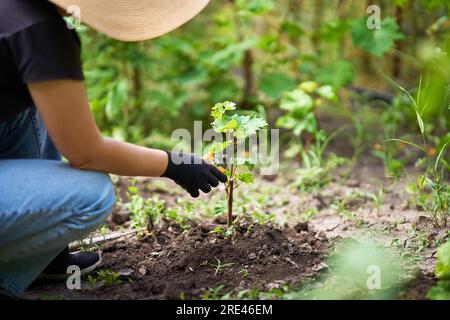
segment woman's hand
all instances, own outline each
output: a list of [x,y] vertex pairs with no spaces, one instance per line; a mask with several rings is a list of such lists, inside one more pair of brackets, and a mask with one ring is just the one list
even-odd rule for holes
[[191,196],[195,198],[199,196],[199,190],[208,193],[211,191],[211,187],[217,187],[221,181],[226,183],[227,179],[226,175],[219,171],[219,169],[213,165],[208,163],[199,157],[193,154],[185,153],[168,152],[168,166],[165,172],[162,176],[172,179],[179,185],[189,192]]

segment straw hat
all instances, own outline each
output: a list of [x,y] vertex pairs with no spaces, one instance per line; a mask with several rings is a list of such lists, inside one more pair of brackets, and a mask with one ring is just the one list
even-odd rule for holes
[[124,41],[139,41],[151,39],[160,36],[173,30],[187,22],[195,16],[208,4],[209,0],[49,0],[49,1],[66,10],[69,8],[79,8],[80,16],[81,21],[94,29],[107,35],[112,38]]

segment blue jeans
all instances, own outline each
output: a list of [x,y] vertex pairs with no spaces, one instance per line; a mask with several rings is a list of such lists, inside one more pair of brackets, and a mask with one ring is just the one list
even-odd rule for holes
[[61,157],[52,142],[34,106],[7,121],[0,121],[0,289],[14,297],[19,297],[23,292],[51,261],[71,242],[81,238],[103,223],[115,203],[114,189],[108,175],[102,173],[78,170],[61,161]]

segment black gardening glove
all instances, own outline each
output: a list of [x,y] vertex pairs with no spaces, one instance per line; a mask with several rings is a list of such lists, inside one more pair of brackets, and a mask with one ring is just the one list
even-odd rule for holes
[[227,182],[227,176],[221,172],[220,172],[218,168],[195,155],[189,153],[167,152],[169,157],[168,167],[162,177],[166,177],[173,180],[188,192],[189,192],[191,196],[195,198],[199,196],[199,189],[208,194],[211,190],[211,187],[216,187],[219,185],[219,181],[223,182]]

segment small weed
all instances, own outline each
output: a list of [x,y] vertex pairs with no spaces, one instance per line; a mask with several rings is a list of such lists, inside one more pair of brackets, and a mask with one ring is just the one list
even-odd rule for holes
[[224,294],[222,292],[224,285],[220,285],[215,288],[211,288],[209,289],[203,294],[202,299],[203,300],[220,300],[222,299]]
[[421,99],[422,83],[421,78],[415,99],[406,89],[395,83],[394,84],[402,91],[406,94],[412,104],[416,117],[423,143],[419,144],[407,140],[397,139],[389,139],[388,142],[400,143],[404,145],[412,147],[421,152],[424,156],[418,163],[425,167],[425,172],[413,183],[409,184],[408,191],[413,195],[417,205],[421,207],[430,217],[433,221],[436,227],[445,226],[450,212],[450,188],[446,179],[446,175],[450,170],[450,165],[447,161],[445,156],[446,150],[450,143],[448,136],[444,136],[439,140],[440,146],[430,147],[427,137],[427,132],[425,123],[423,117],[423,113],[429,105]]
[[372,199],[374,200],[378,217],[381,213],[381,211],[384,201],[384,192],[383,188],[380,187],[376,193],[372,194]]
[[259,208],[255,208],[251,213],[250,218],[251,216],[252,221],[253,221],[258,224],[266,224],[270,222],[274,223],[275,221],[276,223],[275,215],[273,214],[269,214],[265,212],[264,212]]
[[215,258],[216,259],[216,263],[215,264],[211,264],[215,267],[215,271],[214,276],[215,276],[224,269],[228,267],[230,267],[234,265],[234,263],[222,263],[219,259]]
[[159,220],[164,211],[165,207],[165,201],[161,199],[156,195],[149,199],[145,199],[137,194],[133,194],[129,203],[125,204],[125,208],[131,211],[131,225],[138,233],[142,235],[144,229],[151,233],[155,231],[155,225]]
[[251,300],[255,300],[259,299],[261,293],[259,289],[253,288],[251,289],[245,289],[240,291],[236,294],[236,298],[240,300],[246,299]]
[[301,219],[306,222],[310,221],[312,218],[313,217],[318,213],[318,209],[314,207],[315,208],[310,208],[308,209],[300,215]]
[[331,174],[334,170],[348,162],[347,159],[339,157],[334,154],[330,154],[326,160],[322,159],[322,155],[317,155],[314,146],[306,152],[302,154],[303,167],[295,171],[296,179],[292,185],[303,191],[315,191],[320,189],[331,181]]
[[241,275],[241,277],[245,278],[249,277],[250,274],[248,269],[246,268],[242,268],[239,272]]
[[87,277],[87,281],[89,285],[89,286],[93,287],[94,286],[99,282],[100,282],[104,285],[109,286],[116,284],[118,284],[122,282],[121,278],[121,274],[107,269],[102,269],[95,272],[95,275],[89,274]]
[[348,204],[343,200],[340,199],[336,200],[331,204],[331,208],[335,210],[339,216],[354,223],[356,227],[361,227],[364,223],[362,219],[358,218],[356,213],[348,208]]
[[225,238],[231,238],[233,235],[235,231],[235,230],[234,226],[228,227],[230,228],[226,228],[219,226],[213,230],[209,232],[213,234],[218,234],[224,237]]
[[407,244],[408,248],[413,251],[414,254],[418,254],[428,247],[430,247],[431,243],[429,237],[429,236],[426,232],[418,230],[413,228],[412,231],[409,231],[410,235],[409,241]]
[[196,208],[193,203],[189,200],[183,200],[177,199],[175,206],[168,209],[164,211],[164,215],[168,220],[172,220],[176,222],[184,231],[190,228],[189,221],[193,220],[194,212],[194,208]]
[[236,295],[232,297],[240,300],[244,299],[253,300],[266,300],[283,299],[289,290],[288,285],[284,284],[284,285],[271,289],[267,291],[262,291],[256,288],[240,290]]

